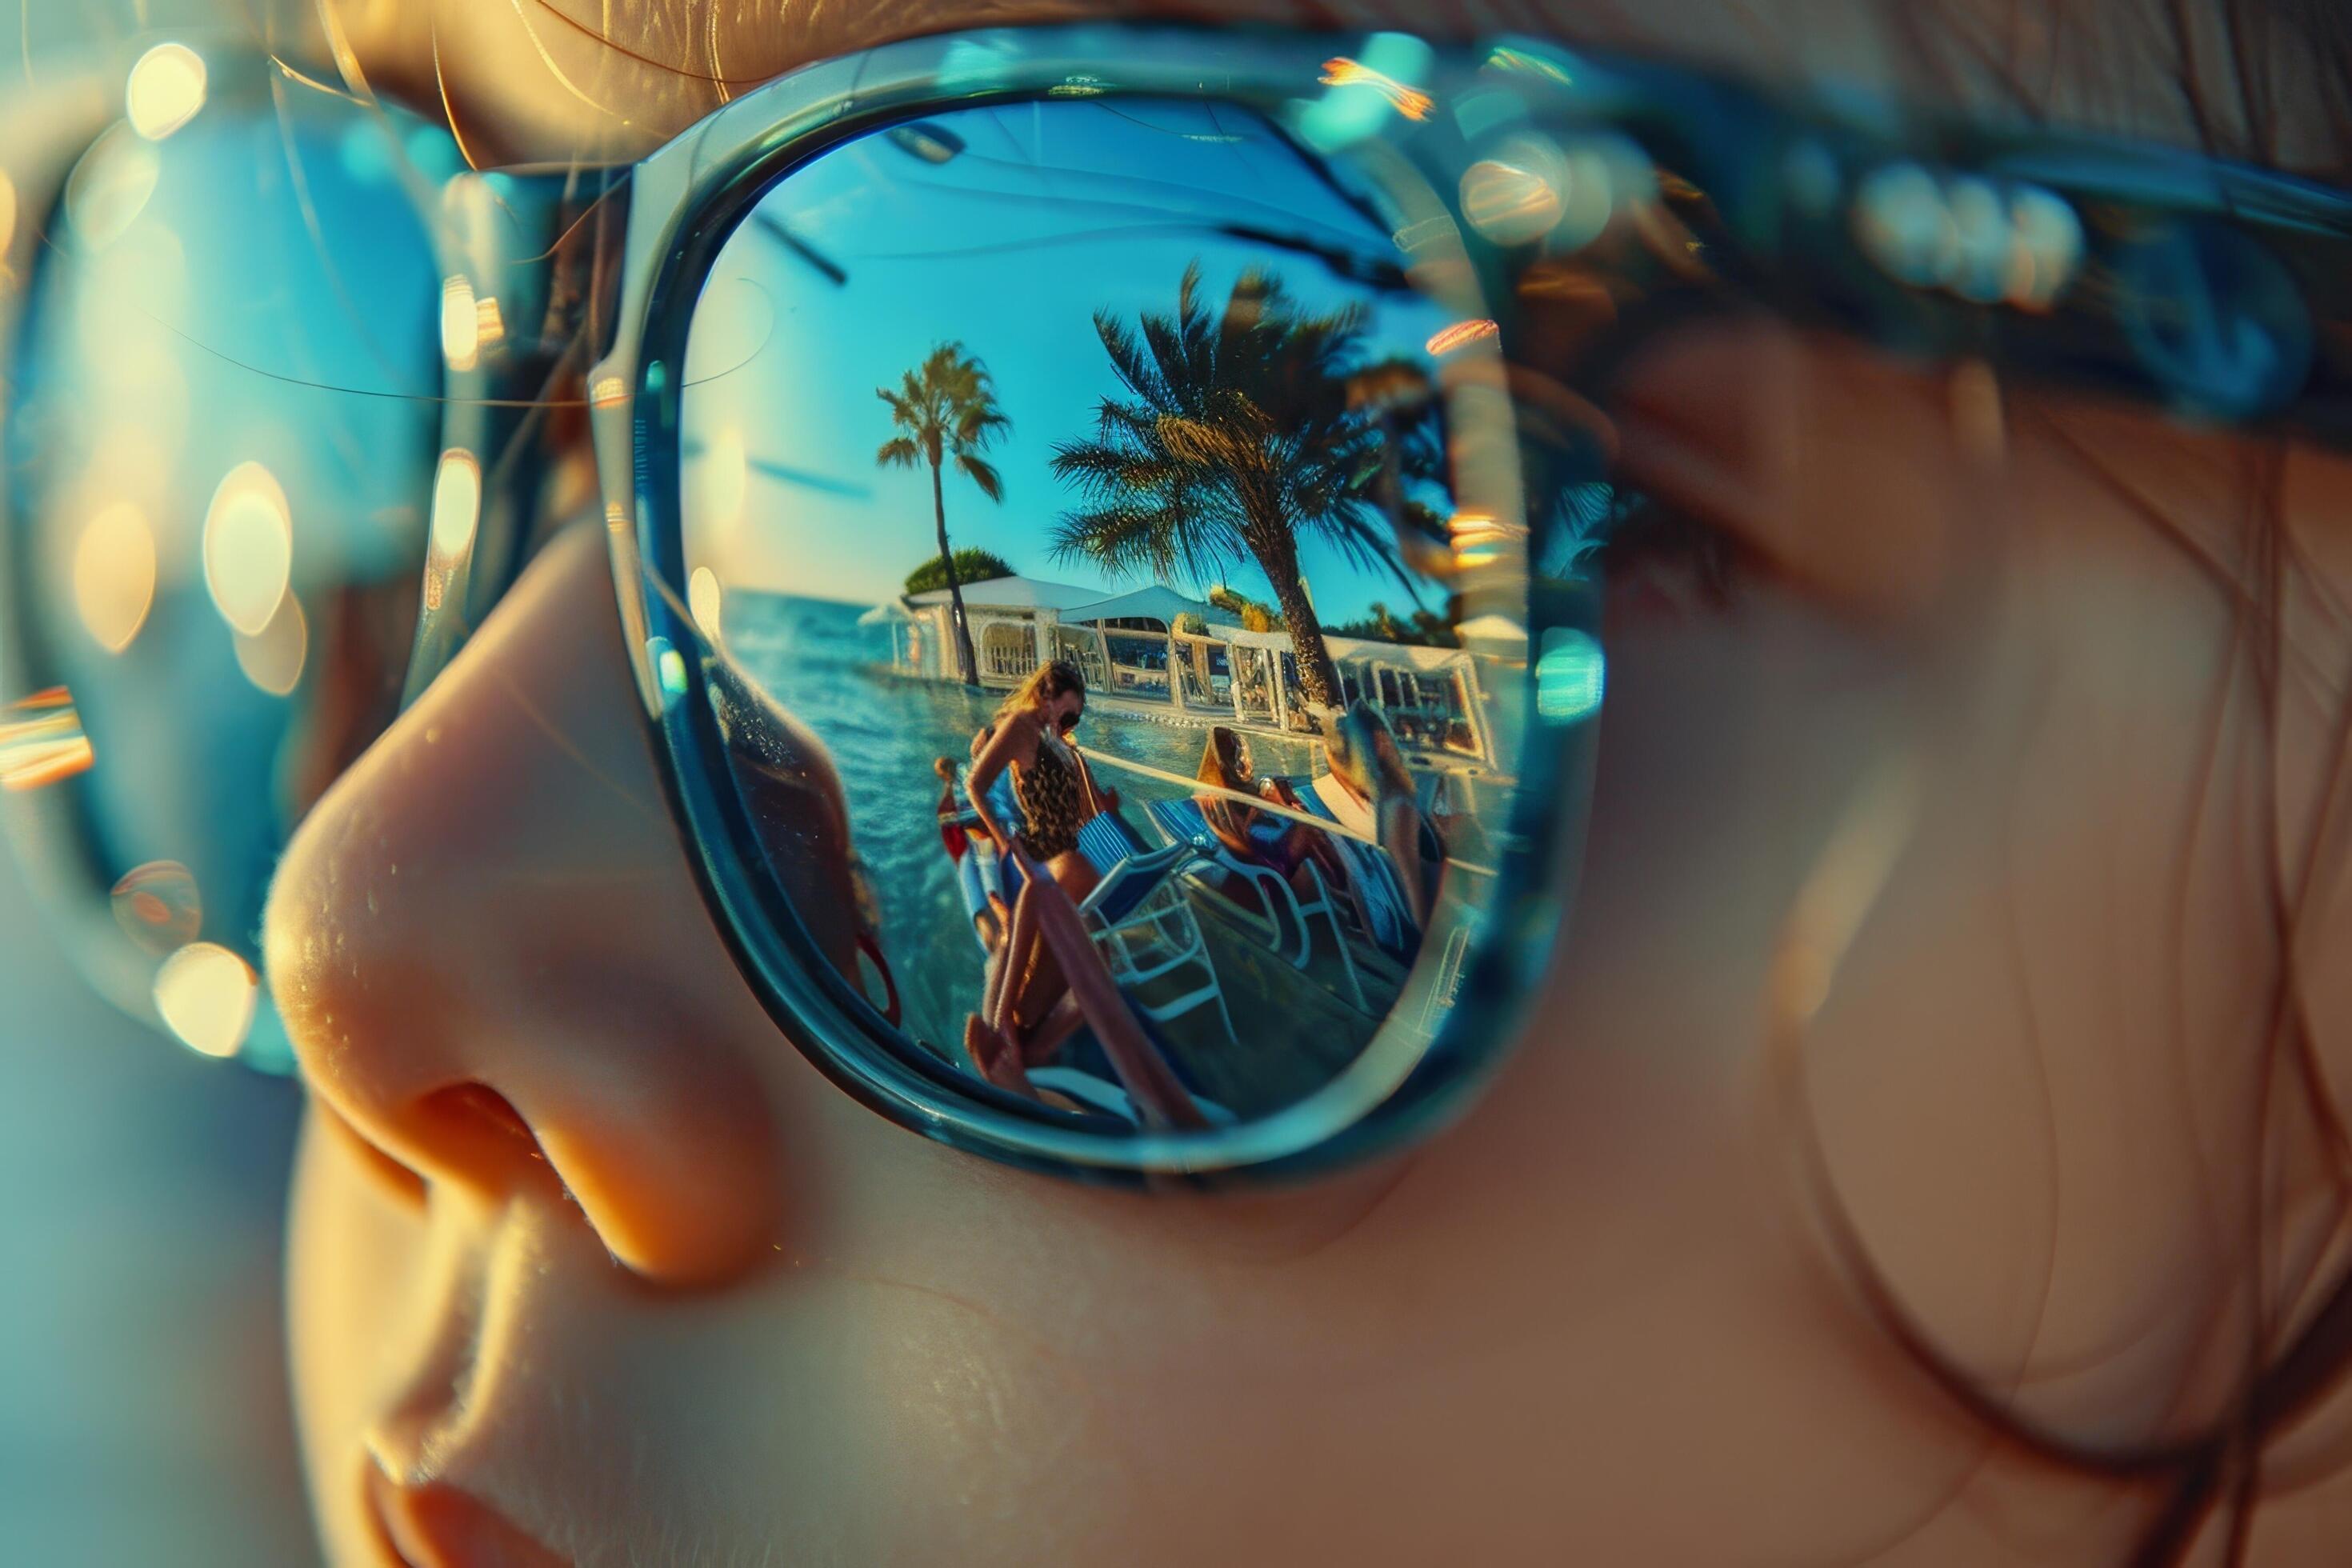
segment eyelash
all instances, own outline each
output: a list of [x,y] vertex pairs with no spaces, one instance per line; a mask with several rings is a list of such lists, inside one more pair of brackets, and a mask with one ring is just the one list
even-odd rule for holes
[[1696,602],[1714,610],[1730,609],[1754,564],[1748,551],[1735,536],[1657,497],[1592,480],[1567,486],[1552,502],[1559,542],[1538,574],[1550,577],[1592,576],[1604,584],[1622,584],[1646,575],[1666,574],[1678,585],[1694,591]]
[[1734,605],[1749,565],[1745,549],[1729,534],[1654,496],[1621,494],[1618,510],[1596,552],[1596,562],[1603,583],[1629,581],[1646,573],[1670,573],[1677,582],[1696,591],[1701,602],[1712,609],[1727,609]]

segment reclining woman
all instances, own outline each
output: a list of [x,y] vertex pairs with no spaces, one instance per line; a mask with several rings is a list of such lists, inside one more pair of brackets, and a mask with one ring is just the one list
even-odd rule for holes
[[[1343,855],[1328,835],[1311,834],[1338,863],[1323,867],[1327,881],[1354,905],[1361,924],[1382,944],[1408,956],[1433,913],[1445,857],[1444,839],[1419,802],[1419,794],[1397,742],[1379,711],[1360,700],[1342,712],[1321,715],[1327,768],[1302,792],[1284,779],[1266,779],[1258,788],[1271,801],[1336,822],[1357,842]],[[1381,851],[1391,874],[1374,877],[1359,873],[1352,849]]]
[[1395,738],[1378,710],[1360,699],[1325,728],[1325,748],[1331,767],[1315,782],[1318,797],[1338,820],[1366,834],[1384,851],[1394,871],[1414,928],[1425,929],[1433,909],[1444,858],[1444,840],[1420,805],[1418,792]]
[[1345,880],[1347,869],[1326,833],[1309,825],[1256,810],[1232,798],[1234,794],[1252,795],[1297,810],[1295,795],[1284,780],[1259,776],[1247,740],[1229,727],[1218,724],[1211,729],[1196,777],[1220,793],[1203,792],[1195,798],[1209,831],[1226,849],[1243,859],[1268,867],[1291,880],[1309,860],[1317,864],[1327,883]]

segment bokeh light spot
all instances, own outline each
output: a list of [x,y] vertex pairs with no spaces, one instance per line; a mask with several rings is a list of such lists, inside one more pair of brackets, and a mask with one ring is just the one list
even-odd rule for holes
[[1298,132],[1312,148],[1326,153],[1339,152],[1380,132],[1395,115],[1414,121],[1427,120],[1434,104],[1429,95],[1411,84],[1425,72],[1433,56],[1427,44],[1409,35],[1380,32],[1367,40],[1362,59],[1336,57],[1326,61],[1318,82],[1328,89],[1299,116]]
[[684,659],[667,637],[656,635],[648,638],[647,647],[653,660],[665,712],[673,711],[688,689],[688,671]]
[[282,599],[276,613],[259,634],[253,636],[238,635],[236,638],[236,654],[240,668],[252,685],[271,696],[289,696],[299,681],[309,651],[307,621],[297,597],[289,593]]
[[68,691],[58,686],[40,691],[0,710],[0,789],[13,792],[37,789],[87,772],[93,764],[94,754]]
[[1433,356],[1441,356],[1472,342],[1498,337],[1499,324],[1491,319],[1478,319],[1455,323],[1432,335],[1427,341],[1424,350]]
[[116,921],[135,944],[158,956],[166,955],[196,940],[201,931],[203,915],[201,897],[194,876],[184,865],[173,860],[157,860],[134,868],[116,883],[110,895]]
[[1983,178],[1961,177],[1949,182],[1945,194],[1953,226],[1955,244],[1948,286],[1965,299],[1980,304],[2002,300],[2012,279],[2015,237],[2010,213],[2000,192]]
[[254,971],[240,957],[217,944],[196,942],[179,948],[165,960],[154,982],[153,997],[159,1014],[172,1032],[194,1051],[220,1059],[235,1057],[252,1026],[258,986]]
[[1460,181],[1461,209],[1472,227],[1489,241],[1507,247],[1525,244],[1542,237],[1557,225],[1565,212],[1564,192],[1570,177],[1565,156],[1549,139],[1533,136],[1515,137],[1493,154],[1472,163]]
[[2084,234],[2081,219],[2067,200],[2037,186],[2020,188],[2011,197],[2011,211],[2017,240],[2017,258],[2009,292],[2011,302],[2030,310],[2048,310],[2078,273],[2084,250]]
[[723,599],[722,588],[714,571],[707,565],[696,567],[689,579],[688,598],[689,612],[705,638],[715,644],[719,640]]
[[252,637],[265,630],[287,595],[290,580],[292,540],[291,518],[284,490],[269,469],[258,462],[247,462],[233,469],[219,485],[208,509],[203,532],[203,559],[206,586],[219,613],[234,630]]
[[482,319],[477,298],[469,281],[462,276],[452,276],[444,282],[441,321],[441,339],[444,357],[450,370],[460,373],[472,371],[478,365],[482,340]]
[[388,182],[394,174],[394,161],[398,146],[389,124],[372,117],[355,121],[343,134],[339,144],[340,160],[344,173],[356,183],[369,184]]
[[120,123],[102,134],[77,164],[68,183],[65,205],[75,235],[94,250],[106,248],[137,220],[154,192],[160,174],[160,162],[153,146]]
[[126,88],[126,113],[132,129],[150,142],[161,142],[188,123],[203,109],[207,94],[207,71],[203,58],[184,44],[164,43],[147,51],[131,68]]
[[481,479],[478,463],[469,451],[453,447],[443,454],[436,472],[429,531],[433,552],[446,563],[463,557],[470,549],[478,521],[481,496]]
[[1599,712],[1604,696],[1606,658],[1599,642],[1588,634],[1575,629],[1561,629],[1547,634],[1545,649],[1538,662],[1536,703],[1538,715],[1548,721],[1563,724],[1579,721]]
[[1551,232],[1549,247],[1556,251],[1579,249],[1601,236],[1617,209],[1619,181],[1612,174],[1612,158],[1608,148],[1582,144],[1567,153],[1560,175],[1563,195],[1562,215]]
[[1856,236],[1865,251],[1889,274],[1908,285],[1924,288],[1937,286],[1950,275],[1958,243],[1957,225],[1939,182],[1929,171],[1916,163],[1896,162],[1873,171],[1864,179],[1855,195],[1853,216]]
[[74,552],[73,580],[76,606],[86,631],[108,652],[120,653],[133,641],[144,623],[153,602],[157,570],[156,541],[146,519],[135,504],[119,502],[100,510],[83,528]]

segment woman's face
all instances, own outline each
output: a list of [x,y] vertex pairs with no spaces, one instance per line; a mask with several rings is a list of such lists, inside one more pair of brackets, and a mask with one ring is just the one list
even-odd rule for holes
[[[338,1563],[383,1563],[382,1530],[413,1563],[1056,1563],[1550,1561],[1663,1563],[2124,1562],[2172,1495],[2058,1454],[2163,1443],[2221,1423],[2344,1253],[2326,1107],[2352,1062],[2342,725],[2352,676],[2352,468],[2310,451],[2279,454],[1758,326],[1681,343],[1646,364],[1621,431],[1627,468],[1719,530],[1738,563],[1727,595],[1694,595],[1666,562],[1624,572],[1609,607],[1610,689],[1576,918],[1509,1065],[1465,1121],[1399,1159],[1297,1189],[1208,1199],[1111,1194],[1004,1169],[905,1133],[849,1100],[778,1036],[704,912],[635,711],[599,530],[559,538],[443,679],[329,795],[288,855],[268,922],[273,974],[315,1092],[293,1213],[290,1289],[301,1426],[326,1538]],[[605,11],[350,3],[374,79],[431,86],[430,21],[459,128],[486,157],[639,149],[760,75],[911,29],[1087,10],[1060,3],[753,8],[616,0]],[[1981,45],[2075,114],[2168,139],[2187,135],[2172,57],[2078,47],[2103,26],[2158,39],[2162,5],[1938,16],[1963,82]],[[1678,2],[1644,39],[1780,69],[1907,79],[1905,35],[1860,5]],[[2332,1460],[2352,1408],[2337,1392],[2255,1455],[2281,1479],[2253,1516],[2255,1562],[2341,1563],[2352,1485]],[[1563,4],[1514,23],[1627,38],[1616,8]],[[2271,104],[2291,150],[2311,100],[2284,54]],[[1365,2],[1349,18],[1445,28],[1453,13]],[[1908,1338],[1935,1344],[1961,1376],[1938,1384]],[[2004,1411],[2051,1440],[1994,1438]],[[1857,1286],[1865,1258],[1900,1313]]]

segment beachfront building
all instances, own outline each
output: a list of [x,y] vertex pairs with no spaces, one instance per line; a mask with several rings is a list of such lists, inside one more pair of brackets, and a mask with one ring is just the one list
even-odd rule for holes
[[[1185,722],[1234,724],[1245,729],[1303,734],[1314,731],[1290,637],[1282,630],[1250,631],[1223,609],[1159,584],[1108,597],[1091,589],[1011,575],[961,586],[982,684],[998,689],[1013,686],[1046,659],[1075,662],[1113,709]],[[1364,700],[1381,711],[1402,744],[1420,758],[1492,763],[1495,752],[1476,656],[1460,649],[1327,635],[1326,645],[1339,673],[1345,701]],[[949,595],[944,589],[899,597],[867,613],[863,623],[888,626],[894,670],[921,679],[955,679]]]

